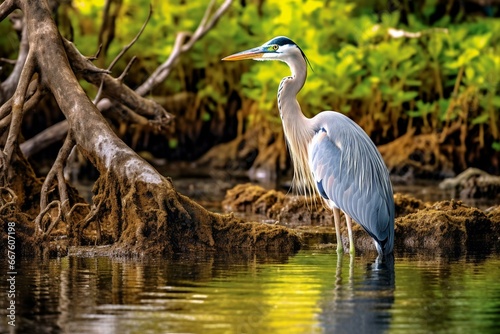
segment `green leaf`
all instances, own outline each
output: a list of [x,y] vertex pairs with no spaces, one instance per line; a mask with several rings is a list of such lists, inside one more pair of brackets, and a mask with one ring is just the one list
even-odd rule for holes
[[474,118],[471,122],[471,124],[475,125],[479,124],[483,124],[488,123],[490,117],[489,113],[485,112],[480,115]]
[[406,86],[420,86],[422,85],[422,81],[420,80],[406,80],[405,83]]
[[178,147],[178,139],[176,138],[170,138],[168,141],[168,145],[170,149],[174,149]]
[[495,96],[492,98],[492,102],[493,106],[497,107],[495,108],[500,108],[500,96]]
[[474,36],[470,37],[467,41],[467,45],[468,44],[472,47],[480,50],[484,48],[489,42],[491,38],[492,34],[490,33],[487,34]]
[[421,117],[425,114],[422,113],[422,111],[407,111],[406,112],[409,116],[413,118]]
[[466,49],[459,57],[456,61],[448,64],[447,67],[450,68],[458,68],[463,66],[469,63],[470,62],[480,54],[479,50],[475,49]]
[[438,59],[443,47],[443,42],[442,35],[438,34],[433,34],[429,41],[428,50],[431,56],[436,60]]
[[203,112],[201,116],[203,117],[201,117],[204,122],[207,122],[211,120],[211,116],[210,113],[206,112]]

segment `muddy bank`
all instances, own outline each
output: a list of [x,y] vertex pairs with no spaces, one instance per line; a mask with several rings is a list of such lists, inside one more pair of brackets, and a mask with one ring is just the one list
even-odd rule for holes
[[[179,253],[202,253],[206,252],[229,253],[245,253],[250,254],[265,253],[294,254],[301,246],[300,237],[296,232],[284,226],[245,221],[231,214],[218,214],[207,210],[171,187],[165,187],[161,190],[148,188],[148,184],[136,184],[133,188],[129,187],[131,195],[118,193],[116,189],[124,189],[125,187],[106,187],[106,191],[98,191],[100,183],[96,182],[94,200],[98,204],[97,208],[93,208],[85,219],[71,220],[64,216],[58,219],[48,233],[36,233],[35,220],[34,215],[21,211],[16,196],[7,204],[1,206],[0,224],[5,232],[10,227],[15,236],[15,247],[11,249],[21,255],[39,255],[53,257],[65,256],[71,252],[76,253],[81,252],[100,255],[126,257],[166,256]],[[9,242],[9,235],[3,232],[0,239],[0,248],[6,249]],[[47,213],[46,217],[60,217],[60,209],[54,205]],[[105,201],[119,204],[116,210],[107,209]],[[156,195],[160,207],[148,203],[148,199]],[[130,203],[135,204],[129,213],[122,213]],[[79,206],[76,208],[87,208],[87,206]],[[42,226],[48,225],[42,220]],[[112,184],[108,179],[106,185]]]
[[[397,251],[406,252],[432,251],[433,253],[454,254],[471,251],[500,252],[500,205],[483,211],[473,207],[466,206],[460,201],[451,200],[432,203],[425,203],[408,195],[398,193],[394,195],[396,210],[395,233],[395,247]],[[336,244],[335,232],[330,211],[323,206],[320,198],[306,199],[301,196],[292,196],[273,190],[267,191],[262,187],[250,184],[242,184],[229,190],[223,202],[223,209],[228,212],[241,212],[262,215],[263,220],[273,224],[291,227],[301,235],[305,246]],[[357,251],[368,252],[374,251],[373,241],[359,225],[355,224],[353,230]],[[347,230],[344,222],[341,226],[344,243],[347,241]],[[343,247],[347,251],[347,243]]]

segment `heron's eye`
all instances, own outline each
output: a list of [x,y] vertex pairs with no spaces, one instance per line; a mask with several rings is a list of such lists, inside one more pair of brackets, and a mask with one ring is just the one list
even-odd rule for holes
[[276,51],[279,49],[279,46],[277,45],[273,45],[272,48],[275,52]]

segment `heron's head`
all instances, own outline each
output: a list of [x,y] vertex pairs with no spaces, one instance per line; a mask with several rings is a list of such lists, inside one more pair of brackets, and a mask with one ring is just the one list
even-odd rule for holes
[[282,36],[278,36],[265,43],[261,46],[240,52],[223,58],[224,61],[234,61],[248,59],[263,61],[264,60],[280,60],[286,62],[294,58],[301,58],[308,62],[307,58],[299,46],[289,38]]

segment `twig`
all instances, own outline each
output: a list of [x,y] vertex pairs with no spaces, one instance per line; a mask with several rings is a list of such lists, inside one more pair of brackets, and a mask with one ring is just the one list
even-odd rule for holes
[[0,62],[12,65],[15,65],[17,61],[17,59],[10,59],[4,58],[0,58]]
[[86,57],[87,59],[91,61],[94,60],[98,59],[98,55],[99,56],[101,51],[102,51],[103,46],[101,42],[101,45],[100,43],[96,52],[93,56]]
[[114,59],[110,64],[108,67],[108,70],[111,70],[115,65],[120,58],[132,47],[141,35],[146,27],[152,15],[153,9],[152,11],[152,6],[150,3],[150,9],[147,17],[140,30],[128,45],[126,45]]
[[138,58],[135,56],[133,56],[122,73],[117,79],[122,82],[123,82],[124,77],[127,75],[131,67],[136,60]]
[[105,81],[101,81],[101,85],[100,83],[98,91],[96,95],[92,101],[94,104],[95,106],[100,100],[103,92],[104,82]]
[[[204,16],[199,25],[193,34],[182,32],[178,33],[175,41],[173,50],[167,60],[155,70],[151,76],[140,86],[135,90],[139,95],[144,96],[150,92],[155,86],[162,82],[167,78],[178,58],[184,53],[190,50],[194,43],[200,39],[217,23],[221,16],[225,13],[234,0],[226,0],[216,11],[209,20],[208,18],[213,6],[214,0],[212,0],[205,12]],[[184,44],[185,38],[191,35],[188,41]]]
[[2,21],[12,12],[17,8],[15,5],[15,1],[13,0],[7,0],[0,4],[0,21]]

